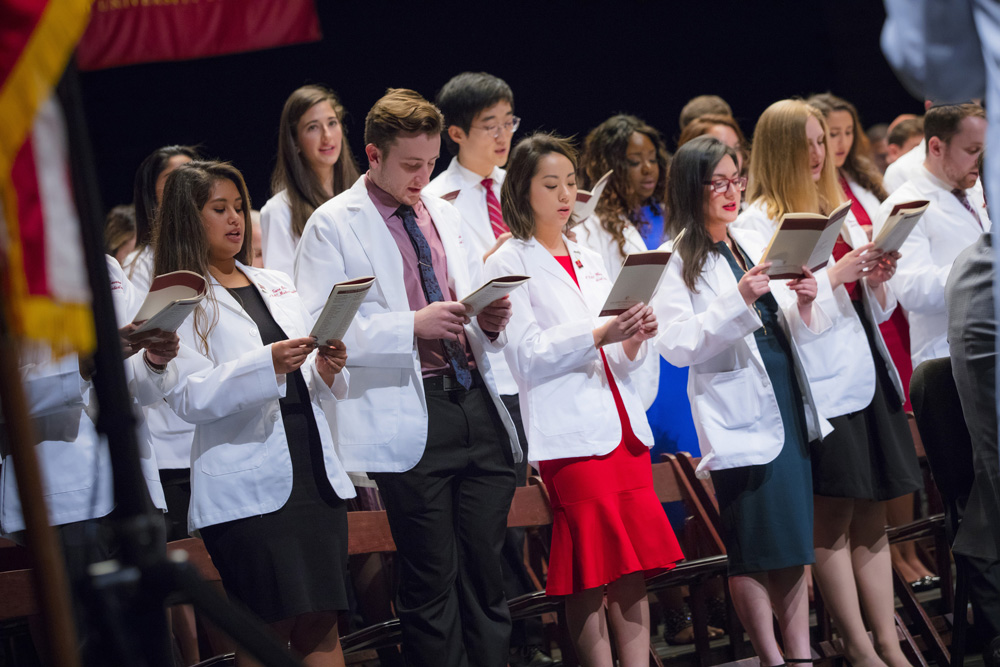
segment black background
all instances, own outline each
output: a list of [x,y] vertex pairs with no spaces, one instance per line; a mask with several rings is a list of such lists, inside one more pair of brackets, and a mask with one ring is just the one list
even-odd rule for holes
[[865,126],[888,121],[903,112],[922,113],[922,105],[903,91],[881,53],[878,40],[885,13],[878,0],[691,2],[626,0],[602,3],[565,1],[459,3],[317,0],[323,35],[322,42],[196,61],[132,66],[82,74],[84,101],[105,208],[131,201],[133,172],[144,157],[158,146],[176,143],[201,144],[204,155],[232,161],[245,174],[255,209],[270,196],[269,181],[275,158],[278,120],[286,95],[303,83],[325,83],[338,92],[346,108],[348,137],[362,171],[366,168],[362,143],[364,114],[387,87],[412,87],[430,100],[450,77],[464,70],[487,71],[508,81],[515,93],[515,113],[524,119],[516,138],[538,128],[580,137],[614,112],[634,113],[661,130],[673,150],[679,111],[688,99],[699,94],[719,94],[729,102],[748,137],[759,114],[774,100],[829,90],[855,103]]

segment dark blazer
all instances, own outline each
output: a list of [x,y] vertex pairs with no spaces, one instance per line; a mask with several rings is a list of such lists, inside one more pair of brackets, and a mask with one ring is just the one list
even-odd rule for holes
[[986,232],[980,239],[957,257],[947,281],[946,292],[949,314],[948,336],[953,373],[972,441],[975,477],[961,525],[953,547],[955,552],[995,561],[1000,557],[1000,456],[998,452],[997,402],[996,389],[996,335],[997,323],[993,294],[994,272],[992,237]]

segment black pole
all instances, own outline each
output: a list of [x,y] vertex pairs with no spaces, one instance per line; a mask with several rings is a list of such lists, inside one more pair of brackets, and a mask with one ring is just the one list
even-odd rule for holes
[[70,168],[92,298],[97,346],[95,361],[94,386],[99,406],[96,427],[108,440],[112,464],[116,508],[111,518],[119,549],[119,558],[97,569],[81,587],[87,591],[87,604],[102,632],[101,655],[85,655],[90,665],[123,664],[153,667],[174,667],[165,611],[165,598],[178,589],[253,656],[268,667],[300,667],[300,663],[276,642],[262,624],[220,598],[206,583],[200,580],[190,565],[168,560],[162,518],[156,516],[142,472],[131,400],[125,377],[116,318],[103,246],[103,214],[75,59],[71,61],[57,89],[67,127]]

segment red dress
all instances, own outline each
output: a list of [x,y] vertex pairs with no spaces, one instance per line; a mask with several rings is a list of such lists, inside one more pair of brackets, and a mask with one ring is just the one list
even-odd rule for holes
[[[897,305],[890,318],[878,326],[887,348],[899,374],[906,397],[903,409],[908,412],[912,411],[908,393],[913,370],[912,363],[908,322],[903,309]],[[851,201],[851,210],[860,226],[867,231],[872,225],[870,217],[854,194],[845,178],[840,177],[840,183],[845,194]],[[852,249],[839,237],[833,253],[835,262]],[[860,294],[856,290],[856,283],[845,284],[852,300],[860,299]]]
[[[632,432],[628,416],[603,351],[601,355],[622,426],[622,440],[616,449],[603,456],[567,458],[539,462],[539,470],[550,495],[554,518],[550,562],[546,590],[547,595],[565,595],[608,584],[627,574],[642,571],[649,576],[670,568],[684,556],[653,488],[649,450]],[[555,257],[577,282],[569,256]]]

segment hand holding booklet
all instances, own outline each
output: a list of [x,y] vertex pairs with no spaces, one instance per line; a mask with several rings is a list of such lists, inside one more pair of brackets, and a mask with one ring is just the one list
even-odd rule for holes
[[929,205],[929,200],[916,200],[896,204],[876,237],[873,241],[876,249],[888,253],[895,252],[899,250]]
[[461,300],[462,304],[472,307],[472,312],[468,314],[470,318],[476,316],[491,303],[505,296],[531,278],[527,276],[511,275],[497,278],[491,280]]
[[640,302],[648,304],[659,284],[672,252],[665,250],[651,250],[630,254],[625,258],[621,270],[601,311],[600,316],[619,315]]
[[783,215],[759,263],[772,262],[766,272],[773,279],[795,279],[803,276],[802,266],[806,266],[812,271],[816,271],[826,266],[831,256],[842,227],[851,207],[850,200],[839,205],[828,217],[817,213],[790,213]]
[[134,333],[139,333],[156,329],[166,332],[175,332],[190,314],[205,297],[207,293],[207,282],[203,276],[190,271],[181,270],[154,277],[148,293],[133,321],[138,327]]
[[311,331],[310,335],[316,339],[319,345],[325,345],[327,340],[342,340],[369,290],[376,280],[374,275],[340,282],[334,285],[326,303]]

